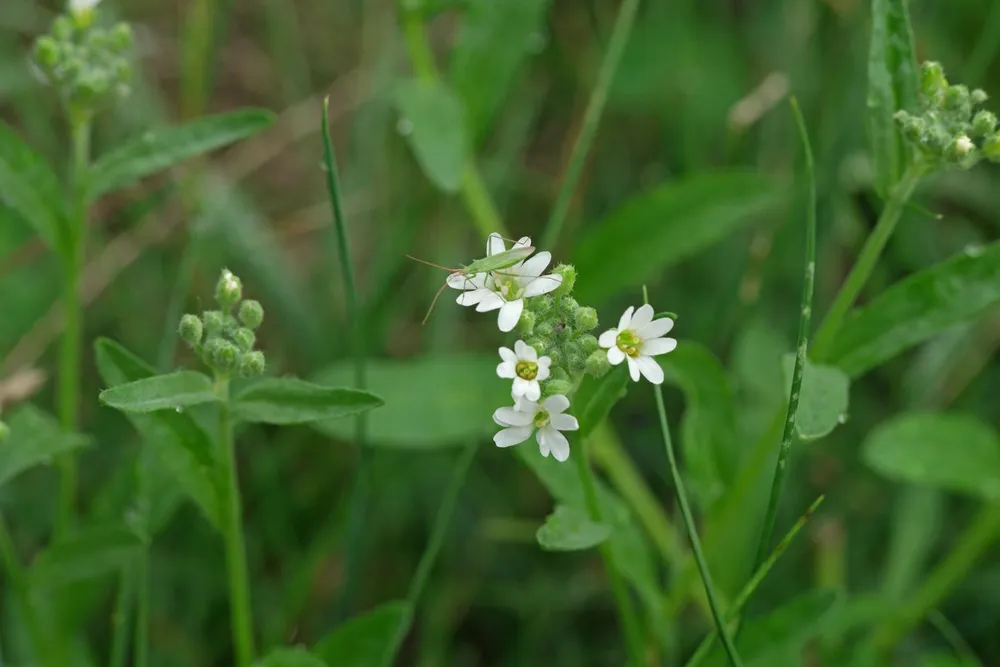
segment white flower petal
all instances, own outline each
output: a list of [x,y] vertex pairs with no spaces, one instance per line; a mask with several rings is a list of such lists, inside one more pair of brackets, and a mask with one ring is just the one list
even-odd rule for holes
[[[557,461],[562,462],[566,461],[569,456],[569,443],[566,437],[561,433],[550,426],[539,429],[536,439],[540,445],[540,449],[548,450]],[[543,456],[548,454],[543,451]]]
[[485,292],[476,308],[476,312],[489,312],[503,307],[505,303],[502,297],[494,291],[484,290]]
[[446,280],[446,284],[450,287],[461,290],[479,289],[484,287],[487,275],[484,273],[480,273],[469,276],[460,272],[456,272],[450,274]]
[[504,241],[500,234],[496,233],[493,233],[488,237],[486,249],[486,255],[487,257],[504,252],[506,248]]
[[509,427],[512,426],[525,426],[531,424],[537,411],[537,410],[522,411],[514,407],[504,407],[496,410],[493,415],[494,422],[501,426]]
[[615,329],[609,329],[601,334],[598,340],[599,344],[602,348],[610,348],[615,347],[619,331]]
[[608,349],[607,354],[608,362],[612,365],[619,365],[626,357],[625,353],[618,347],[615,346]]
[[527,346],[521,339],[515,341],[514,348],[514,353],[518,361],[524,358],[524,351]]
[[516,273],[521,276],[534,278],[540,276],[551,262],[551,253],[547,251],[543,251],[534,255],[528,260],[524,261]]
[[628,328],[629,328],[637,332],[651,323],[655,312],[650,304],[645,304],[635,311]]
[[536,401],[539,399],[541,394],[539,381],[535,380],[531,381],[524,380],[527,386],[523,396],[529,400]]
[[519,359],[516,351],[517,347],[517,343],[515,343],[515,350],[505,347],[500,347],[498,350],[499,355],[503,361],[511,365],[512,369]]
[[517,240],[511,249],[523,248],[531,246],[531,237],[524,236]]
[[514,377],[512,388],[512,396],[515,400],[519,397],[523,396],[530,400],[537,400],[537,397],[532,397],[527,395],[530,388],[530,382],[520,377]]
[[498,447],[507,447],[519,444],[530,438],[533,429],[531,426],[508,427],[495,434],[493,440]]
[[557,274],[548,274],[530,280],[524,287],[523,296],[527,298],[539,296],[553,291],[561,285],[562,281],[562,276]]
[[559,414],[565,411],[570,405],[570,400],[564,395],[560,394],[548,397],[542,402],[541,407],[551,415]]
[[544,356],[538,357],[537,362],[539,368],[539,372],[548,371],[550,367],[551,363],[551,358],[546,355]]
[[661,367],[652,357],[644,355],[639,355],[636,359],[636,363],[643,376],[652,383],[658,385],[663,383],[664,379],[664,373]]
[[652,339],[661,337],[673,329],[674,322],[672,319],[666,317],[655,320],[636,332],[642,339]]
[[645,340],[641,348],[641,353],[645,355],[652,356],[666,354],[673,351],[677,346],[677,340],[672,338],[655,338],[650,340]]
[[617,329],[619,332],[623,330],[628,329],[632,319],[632,315],[635,307],[629,306],[626,310],[622,315],[619,321]]
[[523,308],[523,299],[516,299],[518,300],[503,303],[498,316],[498,325],[501,332],[509,332],[515,327],[520,318]]
[[638,382],[640,378],[640,370],[638,365],[634,357],[628,356],[626,354],[625,358],[628,364],[630,376],[633,381]]
[[534,347],[525,344],[525,349],[521,359],[532,362],[538,362],[538,356],[537,352]]
[[91,10],[98,5],[100,0],[69,0],[69,9],[72,14],[77,14]]
[[548,363],[543,366],[540,362],[536,376],[536,380],[540,382],[546,380],[550,377],[551,373]]
[[493,293],[488,290],[482,289],[475,289],[473,290],[464,292],[458,295],[455,302],[462,306],[473,306],[481,303],[482,299]]
[[572,431],[580,429],[578,421],[574,416],[566,414],[556,414],[550,416],[550,425],[554,428],[560,431]]
[[497,365],[497,376],[504,379],[512,379],[516,377],[515,365],[505,361]]

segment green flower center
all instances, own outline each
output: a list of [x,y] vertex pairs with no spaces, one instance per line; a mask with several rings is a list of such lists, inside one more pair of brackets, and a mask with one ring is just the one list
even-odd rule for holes
[[519,360],[516,365],[515,370],[517,376],[525,380],[530,381],[535,380],[538,372],[538,365],[536,362],[523,360]]
[[633,330],[623,330],[618,335],[616,341],[617,347],[628,356],[632,357],[639,356],[642,340]]
[[550,422],[550,417],[547,411],[543,410],[539,410],[536,414],[533,423],[536,428],[542,428],[546,426]]
[[507,301],[513,301],[522,297],[523,290],[517,280],[511,277],[504,277],[498,280],[495,279],[495,290]]

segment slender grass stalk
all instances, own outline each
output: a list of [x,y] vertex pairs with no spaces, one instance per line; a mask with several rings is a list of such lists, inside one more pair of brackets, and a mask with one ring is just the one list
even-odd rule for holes
[[927,614],[927,621],[939,632],[955,653],[963,662],[976,667],[984,667],[982,662],[960,632],[946,616],[939,611],[933,610]]
[[[342,202],[336,161],[329,129],[328,112],[329,98],[324,98],[321,123],[324,146],[324,161],[327,188],[334,220],[336,250],[339,260],[347,305],[347,316],[351,324],[351,344],[354,361],[354,383],[356,388],[363,389],[367,387],[363,326],[354,271]],[[355,417],[355,439],[358,450],[358,460],[347,523],[347,527],[344,586],[335,607],[335,616],[339,619],[345,617],[357,585],[359,569],[363,554],[363,528],[368,500],[368,478],[367,415],[361,414]]]
[[[732,667],[742,667],[742,662],[727,629],[709,569],[702,548],[674,451],[663,399],[662,388],[658,385],[653,385],[661,429],[672,481],[694,557],[701,576],[712,615]],[[644,285],[643,289],[644,303],[649,304],[648,293]]]
[[145,547],[139,554],[136,567],[137,593],[135,630],[133,652],[133,667],[147,667],[149,663],[149,632],[151,611],[149,570],[150,556],[149,548]]
[[888,200],[872,232],[868,237],[851,271],[836,296],[829,310],[824,317],[814,337],[811,358],[817,361],[822,361],[828,353],[837,333],[877,264],[888,241],[892,235],[906,205],[924,172],[922,163],[913,163],[906,170],[898,182],[892,189]]
[[767,556],[776,520],[778,506],[788,467],[787,463],[795,433],[795,419],[800,396],[808,346],[808,339],[811,317],[816,261],[816,191],[813,154],[806,127],[796,98],[790,97],[790,103],[803,147],[808,185],[808,206],[807,210],[805,264],[799,323],[796,347],[796,355],[783,431],[764,520],[758,541],[753,570],[757,570]]
[[[728,623],[737,619],[740,613],[781,556],[816,511],[825,498],[821,494],[797,521],[764,561],[757,569],[754,574],[741,590],[726,613],[725,619]],[[712,631],[703,640],[689,660],[685,663],[685,667],[697,667],[709,654],[718,635],[717,631]]]
[[219,433],[221,452],[220,478],[219,482],[223,510],[222,529],[226,555],[231,613],[231,627],[235,658],[235,667],[250,667],[254,659],[251,603],[243,526],[241,500],[238,483],[235,446],[233,437],[230,410],[229,379],[217,376],[215,389],[219,399]]
[[[623,632],[625,636],[628,655],[628,666],[633,667],[643,667],[644,643],[637,615],[610,543],[605,541],[599,547],[612,591],[619,613]],[[603,519],[597,493],[596,484],[589,460],[586,439],[580,441],[578,450],[572,455],[576,462],[584,494],[584,498],[589,516],[592,521],[600,523]]]
[[16,554],[15,548],[4,518],[0,514],[0,558],[10,584],[15,596],[15,603],[28,631],[35,655],[42,665],[53,667],[59,662],[53,659],[53,649],[51,644],[47,641],[37,614],[31,600],[27,578],[21,563]]
[[564,178],[549,218],[543,238],[542,246],[548,248],[554,247],[558,240],[583,169],[584,164],[602,115],[611,85],[628,41],[636,16],[640,0],[624,0],[621,5],[609,40],[608,47],[600,68],[595,86],[592,92],[585,111],[581,129],[575,141]]
[[135,587],[137,582],[135,565],[124,569],[119,579],[119,586],[117,591],[112,620],[112,628],[111,667],[125,667],[127,659],[129,628],[132,601],[135,596]]

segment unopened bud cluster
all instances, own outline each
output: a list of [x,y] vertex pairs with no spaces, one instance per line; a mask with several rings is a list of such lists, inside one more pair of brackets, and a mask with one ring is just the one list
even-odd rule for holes
[[129,58],[133,40],[131,27],[123,22],[107,28],[95,24],[93,6],[58,16],[53,22],[50,32],[36,39],[33,54],[34,62],[45,80],[57,90],[70,112],[79,115],[88,115],[129,95],[132,69]]
[[1000,136],[996,115],[990,111],[976,108],[987,100],[987,94],[981,89],[970,90],[962,84],[950,85],[940,63],[928,61],[922,64],[920,83],[920,111],[916,114],[900,110],[895,116],[903,135],[919,152],[922,159],[933,169],[952,165],[969,169],[983,158],[1000,162]]
[[198,355],[204,363],[220,375],[250,377],[262,375],[266,364],[263,352],[254,349],[256,338],[255,330],[263,323],[264,313],[259,301],[242,299],[242,284],[239,278],[228,270],[223,270],[215,289],[215,299],[220,309],[203,312],[200,317],[189,313],[182,317],[179,326],[179,335]]

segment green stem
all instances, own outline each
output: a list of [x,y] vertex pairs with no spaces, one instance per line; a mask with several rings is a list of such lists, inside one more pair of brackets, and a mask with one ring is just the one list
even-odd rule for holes
[[235,655],[235,667],[250,667],[254,657],[249,586],[242,518],[242,511],[237,472],[236,456],[231,424],[229,384],[228,378],[216,377],[216,392],[219,397],[219,434],[221,450],[220,484],[223,506],[223,530],[229,586],[232,637]]
[[[628,663],[631,667],[641,667],[644,663],[643,638],[636,613],[610,543],[606,541],[600,545],[600,552],[605,565],[609,581],[618,609],[627,645]],[[578,451],[572,456],[576,461],[579,475],[583,489],[586,506],[591,520],[598,523],[603,521],[595,482],[588,458],[586,439],[580,441]]]
[[861,291],[871,275],[907,203],[924,172],[923,166],[917,162],[909,166],[899,181],[893,188],[874,229],[867,239],[852,269],[819,327],[813,339],[812,358],[821,362],[829,352],[834,339],[848,313],[854,305]]
[[[82,310],[80,294],[81,276],[85,254],[88,221],[87,192],[87,173],[89,168],[91,123],[89,116],[74,117],[70,120],[73,149],[73,159],[71,175],[72,195],[72,214],[63,261],[65,277],[63,300],[64,325],[59,354],[58,409],[61,427],[67,431],[75,431],[78,423],[82,348]],[[71,453],[58,456],[58,466],[60,470],[60,486],[58,512],[55,527],[56,540],[63,535],[73,522],[77,481],[76,463]]]
[[133,566],[124,569],[119,578],[119,584],[112,619],[112,630],[111,667],[125,667],[127,658],[129,627],[129,619],[137,581],[137,568]]
[[149,547],[145,546],[139,555],[136,570],[136,574],[138,590],[135,633],[134,642],[134,667],[147,667],[149,663],[149,652],[150,602],[150,587],[149,568],[150,554]]
[[3,566],[15,595],[15,602],[26,626],[32,643],[36,659],[40,660],[40,664],[54,667],[58,662],[53,660],[51,644],[47,642],[30,597],[27,578],[23,568],[16,554],[15,548],[4,518],[0,514],[0,558],[3,562]]
[[874,632],[869,643],[870,648],[880,651],[889,649],[909,630],[916,625],[945,598],[955,585],[961,581],[982,555],[1000,536],[1000,504],[993,504],[983,508],[975,519],[965,530],[947,557],[925,578],[922,587],[904,603],[897,606],[899,614],[883,622]]
[[543,238],[542,247],[551,248],[557,243],[584,166],[585,161],[602,115],[611,85],[628,41],[639,5],[640,0],[624,0],[619,10],[599,73],[585,111],[581,129],[573,146],[567,169],[554,206],[551,212]]

